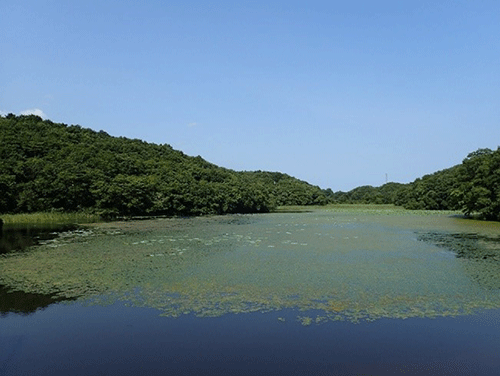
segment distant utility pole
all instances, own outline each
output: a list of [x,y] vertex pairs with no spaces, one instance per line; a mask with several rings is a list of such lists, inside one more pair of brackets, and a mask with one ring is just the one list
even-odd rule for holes
[[385,177],[385,182],[388,183],[388,175],[386,172]]

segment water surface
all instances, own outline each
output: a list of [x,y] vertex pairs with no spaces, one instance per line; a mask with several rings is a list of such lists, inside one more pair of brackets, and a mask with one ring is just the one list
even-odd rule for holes
[[[387,370],[408,374],[427,374],[417,367],[424,366],[441,374],[452,367],[463,367],[454,374],[469,374],[464,370],[482,367],[485,374],[495,374],[499,364],[490,353],[499,349],[498,309],[500,305],[500,227],[498,223],[472,221],[452,216],[448,213],[409,212],[397,210],[319,210],[314,212],[134,221],[94,225],[75,231],[67,231],[21,253],[11,252],[0,257],[0,283],[8,290],[60,299],[78,299],[72,303],[52,305],[27,317],[9,314],[0,319],[0,327],[26,319],[23,330],[14,331],[7,337],[11,356],[3,363],[20,366],[22,360],[38,354],[38,359],[44,358],[43,351],[32,348],[32,333],[38,326],[66,322],[67,326],[50,334],[63,344],[76,337],[67,351],[100,343],[99,329],[109,334],[109,367],[116,369],[119,356],[137,352],[136,361],[144,366],[145,356],[159,369],[175,369],[177,375],[187,363],[185,375],[204,369],[217,369],[231,374],[272,374],[280,368],[288,374],[304,374],[306,370],[337,374],[343,369],[346,374]],[[82,339],[76,324],[81,324],[91,336]],[[89,359],[98,360],[90,349]]]

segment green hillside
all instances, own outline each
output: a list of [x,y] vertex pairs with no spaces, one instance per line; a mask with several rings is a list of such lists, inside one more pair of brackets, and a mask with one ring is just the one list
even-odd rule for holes
[[104,216],[165,215],[191,215],[268,212],[281,205],[322,205],[328,203],[394,204],[409,209],[448,210],[461,210],[466,214],[489,220],[500,220],[500,150],[480,149],[468,155],[461,164],[417,179],[410,184],[388,183],[380,187],[362,186],[347,192],[334,192],[330,189],[324,190],[280,172],[249,171],[239,172],[217,166],[201,158],[188,156],[166,144],[162,145],[121,137],[113,137],[102,131],[98,132],[75,125],[57,124],[34,115],[18,116],[10,114],[0,118],[0,213],[25,213],[49,211],[73,212],[88,211]]
[[495,151],[488,149],[480,149],[470,154],[463,160],[462,164],[427,175],[417,179],[410,184],[388,183],[379,187],[366,186],[358,187],[348,192],[336,192],[331,196],[335,202],[346,203],[360,203],[393,204],[410,209],[443,210],[461,210],[467,215],[473,215],[483,219],[500,221],[500,147]]
[[98,132],[75,125],[57,124],[34,115],[18,116],[10,114],[0,119],[0,213],[26,213],[44,211],[90,211],[106,216],[153,215],[190,215],[267,212],[280,205],[326,204],[327,199],[323,190],[285,174],[274,172],[238,172],[217,166],[199,157],[188,156],[166,144],[160,145],[122,137],[113,137],[102,131]]

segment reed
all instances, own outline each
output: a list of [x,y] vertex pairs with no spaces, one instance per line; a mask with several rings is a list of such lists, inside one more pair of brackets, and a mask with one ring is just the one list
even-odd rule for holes
[[92,223],[102,221],[102,218],[97,214],[82,212],[67,213],[57,212],[38,212],[36,213],[12,214],[0,214],[0,217],[5,225],[32,224],[41,224],[64,223]]

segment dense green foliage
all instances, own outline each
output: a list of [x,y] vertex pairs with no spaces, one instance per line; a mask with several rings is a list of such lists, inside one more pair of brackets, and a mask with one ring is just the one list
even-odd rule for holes
[[269,172],[258,171],[254,172],[242,172],[243,176],[248,180],[252,180],[268,188],[271,195],[274,201],[277,206],[294,205],[323,205],[329,202],[326,196],[327,192],[316,187],[285,174],[277,172]]
[[436,210],[459,210],[460,208],[458,201],[454,193],[459,187],[461,183],[459,173],[461,166],[456,166],[451,168],[439,171],[435,173],[427,175],[417,179],[396,194],[396,204],[401,205],[408,209],[419,210],[417,209]]
[[443,210],[461,210],[467,215],[474,215],[484,219],[493,220],[500,220],[500,147],[495,151],[488,149],[481,149],[469,154],[462,164],[418,178],[413,182],[408,184],[388,183],[379,187],[366,186],[358,187],[348,192],[336,192],[329,196],[334,202],[347,203],[395,204],[410,209]]
[[33,115],[19,116],[10,114],[0,119],[0,213],[25,213],[55,210],[64,211],[78,211],[87,210],[107,216],[126,215],[191,215],[260,212],[267,212],[279,205],[325,204],[327,199],[323,190],[282,173],[260,172],[239,172],[219,167],[204,160],[200,157],[190,157],[168,145],[161,145],[120,137],[113,137],[102,131],[98,132],[73,125],[57,124]]
[[330,197],[334,202],[343,203],[372,204],[394,204],[398,201],[397,196],[399,194],[406,188],[406,185],[398,183],[388,183],[380,187],[364,186],[357,187],[348,192],[336,192]]
[[477,213],[481,217],[490,220],[500,220],[500,147],[495,151],[488,149],[480,149],[470,154],[463,162],[460,169],[458,177],[460,184],[453,194],[464,212],[468,215]]
[[361,186],[347,192],[334,192],[330,189],[324,190],[280,172],[238,172],[216,166],[199,157],[190,157],[168,145],[160,145],[110,135],[73,125],[57,124],[34,115],[20,116],[10,114],[0,118],[0,213],[24,213],[50,211],[87,211],[106,216],[154,215],[191,215],[266,212],[283,205],[322,205],[328,203],[394,204],[410,209],[445,210],[462,210],[467,215],[474,215],[491,220],[500,220],[500,150],[480,149],[468,155],[462,164],[419,178],[410,184],[388,183],[379,187]]

